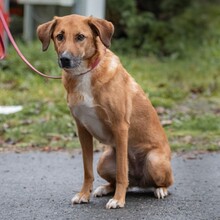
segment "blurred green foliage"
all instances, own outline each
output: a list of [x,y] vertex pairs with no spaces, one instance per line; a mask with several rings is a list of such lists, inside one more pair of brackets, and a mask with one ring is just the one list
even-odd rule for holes
[[[141,86],[156,108],[162,109],[160,116],[162,122],[170,122],[165,127],[172,149],[177,150],[195,149],[200,150],[220,150],[220,122],[219,117],[220,111],[220,1],[194,0],[157,0],[153,1],[139,0],[107,0],[107,11],[108,19],[114,23],[116,29],[111,49],[119,56],[123,64],[128,71]],[[24,109],[18,113],[10,115],[0,115],[0,148],[17,147],[30,147],[53,148],[57,149],[79,147],[76,127],[65,101],[66,94],[61,82],[57,80],[45,81],[30,70],[18,57],[13,48],[10,45],[6,59],[0,62],[0,105],[22,105]],[[49,75],[59,75],[61,71],[57,64],[57,58],[52,45],[46,53],[42,53],[40,42],[25,43],[18,40],[19,48],[33,65],[39,70]]]
[[125,52],[130,52],[135,50],[138,55],[146,55],[153,54],[160,57],[169,56],[175,58],[189,55],[186,50],[193,47],[195,48],[209,41],[219,41],[220,37],[220,1],[206,0],[184,0],[180,1],[172,0],[121,0],[107,0],[107,16],[115,25],[116,30],[115,37],[118,43],[114,45],[116,49]]
[[[220,44],[213,41],[204,45],[198,49],[189,48],[188,52],[191,56],[180,59],[167,58],[162,60],[155,56],[137,56],[133,53],[127,54],[118,54],[124,66],[128,71],[141,86],[152,102],[155,107],[163,108],[160,117],[162,122],[167,120],[172,122],[165,127],[172,149],[178,150],[197,149],[220,150],[220,142],[219,138],[220,134],[219,120],[220,108]],[[60,80],[50,80],[46,81],[27,68],[10,45],[6,59],[0,62],[0,105],[23,105],[23,110],[15,114],[5,115],[0,115],[0,149],[7,149],[11,147],[26,148],[32,147],[39,149],[71,149],[80,146],[77,136],[76,126],[67,106],[65,98],[66,96],[65,91]],[[39,41],[28,44],[18,41],[19,48],[33,65],[38,69],[47,74],[54,75],[60,75],[61,71],[57,63],[57,58],[52,45],[49,48],[44,54],[41,50],[41,44]],[[113,47],[117,41],[113,40]]]

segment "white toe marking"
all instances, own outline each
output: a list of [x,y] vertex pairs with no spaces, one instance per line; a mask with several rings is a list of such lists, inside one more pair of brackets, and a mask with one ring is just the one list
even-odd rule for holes
[[166,188],[160,187],[162,188],[156,188],[154,191],[155,198],[156,197],[159,199],[164,199],[168,194],[168,192]]
[[96,197],[100,197],[107,194],[108,192],[106,187],[104,186],[100,186],[97,188],[96,189],[93,194],[95,198]]
[[75,195],[72,199],[71,201],[73,205],[74,204],[79,203],[80,198],[79,195]]
[[90,201],[84,196],[80,196],[79,194],[76,194],[72,199],[71,201],[73,205],[74,204],[87,203]]
[[93,194],[95,198],[96,197],[100,197],[104,195],[108,195],[107,194],[114,191],[112,187],[111,189],[111,187],[106,185],[106,187],[104,184],[103,186],[99,186],[98,189],[97,187]]
[[106,208],[108,209],[115,208],[113,209],[117,208],[117,202],[119,201],[112,199],[111,198],[107,204],[106,203]]
[[113,207],[113,209],[120,208],[124,207],[124,204],[120,203],[119,201],[114,199],[110,199],[106,205],[107,210],[108,209],[112,209]]

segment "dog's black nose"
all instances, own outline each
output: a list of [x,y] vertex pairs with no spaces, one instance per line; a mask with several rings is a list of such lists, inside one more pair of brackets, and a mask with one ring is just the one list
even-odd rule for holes
[[69,55],[67,54],[65,55],[61,55],[59,59],[59,63],[61,68],[70,68],[71,66],[71,59]]
[[58,60],[59,65],[61,68],[70,69],[78,67],[81,63],[81,58],[76,56],[73,56],[71,53],[67,52],[63,52],[63,53],[59,55]]

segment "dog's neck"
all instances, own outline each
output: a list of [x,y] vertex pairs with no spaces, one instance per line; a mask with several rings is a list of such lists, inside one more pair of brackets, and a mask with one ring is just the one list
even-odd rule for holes
[[90,72],[95,69],[103,58],[102,59],[100,58],[105,56],[106,52],[106,48],[104,48],[103,51],[104,51],[101,57],[100,55],[100,54],[96,57],[94,61],[90,63],[92,64],[88,65],[90,66],[90,69],[85,72],[83,72],[77,75],[77,76],[81,76],[86,74]]
[[90,69],[85,72],[83,72],[77,75],[77,76],[81,76],[86,74],[90,72],[97,67],[101,60],[99,57],[99,55],[95,60],[90,66],[91,66]]
[[79,73],[80,74],[75,75],[70,72],[63,70],[63,74],[62,79],[65,89],[66,87],[67,93],[71,93],[72,89],[78,84],[78,80],[82,77],[79,76],[83,76],[89,73],[93,70],[97,68],[100,63],[104,58],[107,52],[107,48],[104,47],[101,51],[94,56],[88,64],[89,69],[87,71]]

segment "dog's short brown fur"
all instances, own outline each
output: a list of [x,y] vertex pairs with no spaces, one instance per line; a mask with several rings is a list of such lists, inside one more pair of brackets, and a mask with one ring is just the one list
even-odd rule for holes
[[141,88],[127,72],[122,65],[118,57],[107,48],[109,48],[114,29],[113,25],[108,21],[91,17],[87,17],[76,15],[71,15],[62,17],[56,17],[52,20],[39,26],[37,32],[43,46],[43,50],[47,49],[51,39],[54,41],[55,49],[58,55],[59,64],[63,71],[62,80],[67,93],[67,101],[78,128],[78,132],[83,154],[84,170],[84,182],[81,191],[72,199],[72,203],[84,203],[89,201],[94,179],[93,172],[93,136],[103,144],[110,145],[102,155],[98,164],[98,172],[101,177],[108,181],[108,185],[100,186],[95,190],[94,195],[99,196],[115,191],[114,197],[107,203],[106,208],[111,208],[124,207],[126,192],[128,186],[149,187],[154,187],[156,198],[162,198],[168,195],[167,189],[173,182],[173,178],[170,161],[171,159],[171,154],[168,142],[155,110]]

